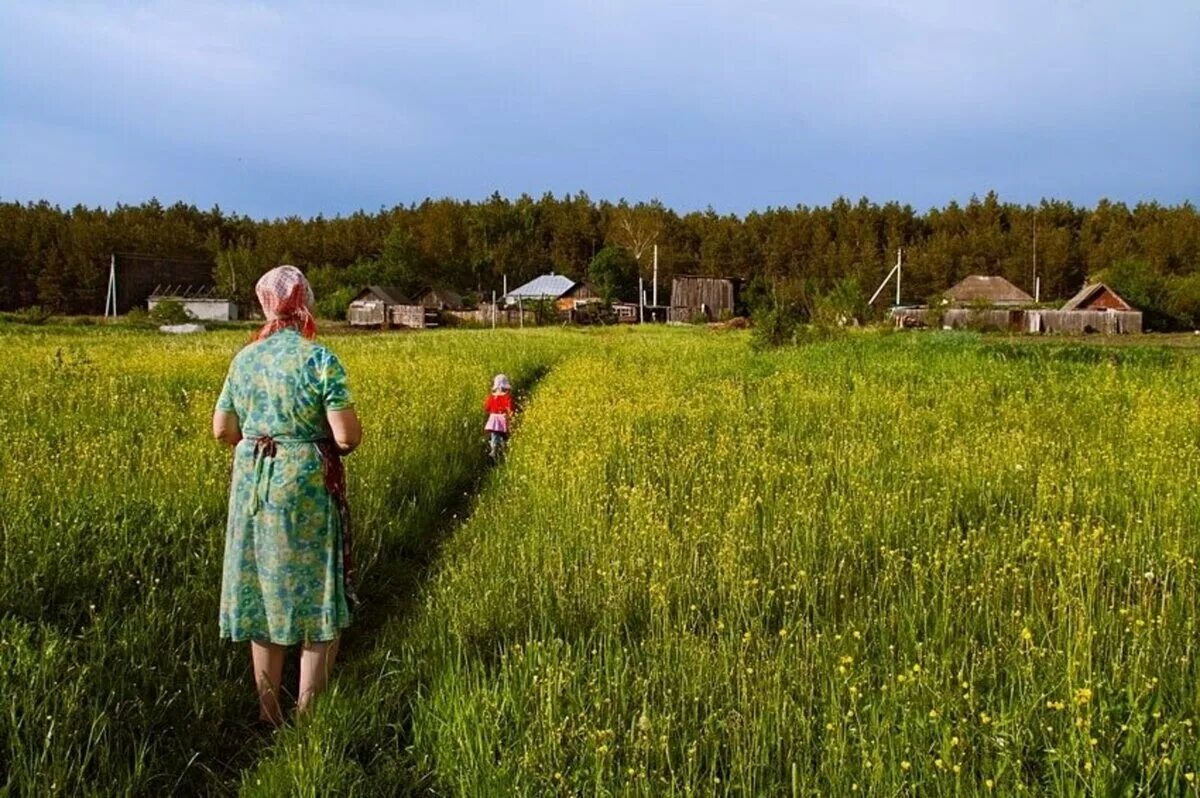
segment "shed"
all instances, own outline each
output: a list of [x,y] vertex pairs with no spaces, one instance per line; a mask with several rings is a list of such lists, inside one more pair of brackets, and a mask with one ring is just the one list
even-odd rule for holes
[[699,316],[703,316],[710,321],[716,320],[723,315],[733,315],[738,300],[741,280],[737,278],[688,275],[678,275],[672,280],[671,307],[668,315],[669,321],[688,322]]
[[991,275],[970,275],[946,291],[945,295],[949,298],[952,304],[959,307],[978,304],[983,304],[1000,307],[1021,305],[1034,303],[1034,298],[1001,276]]
[[1086,285],[1062,306],[1061,311],[1081,311],[1085,310],[1104,311],[1134,311],[1133,307],[1114,291],[1103,283],[1094,283]]
[[377,326],[382,328],[399,327],[419,329],[436,325],[436,311],[431,324],[428,311],[423,305],[411,301],[395,286],[365,286],[350,303],[347,313],[347,320],[353,326]]
[[463,296],[451,290],[443,288],[429,288],[420,295],[417,302],[425,307],[441,311],[448,310],[461,310],[467,308]]
[[199,321],[233,321],[238,319],[238,308],[236,303],[230,299],[218,295],[212,286],[168,286],[158,285],[151,293],[147,301],[148,310],[152,310],[163,301],[173,301],[181,304],[191,317]]

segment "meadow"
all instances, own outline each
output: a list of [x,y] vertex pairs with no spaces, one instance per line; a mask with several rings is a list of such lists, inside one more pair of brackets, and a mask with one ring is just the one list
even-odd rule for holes
[[[496,795],[1194,794],[1200,755],[1197,681],[1200,429],[1200,363],[1190,351],[1059,342],[1035,344],[967,335],[862,333],[776,352],[754,352],[743,334],[702,330],[474,331],[326,338],[347,365],[369,437],[349,462],[366,601],[333,687],[309,718],[272,735],[255,728],[246,651],[217,640],[215,620],[229,458],[206,434],[222,373],[245,333],[169,339],[144,331],[3,327],[0,337],[8,368],[0,390],[0,417],[9,438],[0,468],[0,694],[0,791],[23,794]],[[524,409],[506,461],[489,469],[478,425],[489,375],[507,370],[523,392]]]

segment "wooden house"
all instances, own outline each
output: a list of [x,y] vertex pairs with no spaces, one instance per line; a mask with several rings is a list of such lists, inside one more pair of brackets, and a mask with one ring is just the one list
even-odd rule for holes
[[954,307],[966,307],[976,305],[986,305],[994,307],[1009,307],[1033,304],[1034,298],[1001,276],[989,275],[970,275],[946,291],[945,295]]
[[1103,283],[1094,283],[1086,285],[1062,306],[1061,311],[1081,311],[1085,310],[1104,311],[1134,311],[1133,307],[1114,291]]
[[734,314],[740,292],[740,280],[736,278],[687,275],[678,275],[672,280],[671,305],[667,318],[673,322],[689,322],[701,316],[711,321]]
[[427,308],[442,311],[466,309],[467,305],[462,295],[445,288],[429,288],[420,295],[417,302]]
[[367,286],[362,289],[350,303],[347,313],[347,320],[352,326],[375,327],[386,329],[395,327],[417,329],[437,326],[437,311],[431,311],[421,304],[409,300],[399,289],[389,286]]
[[529,302],[552,300],[558,311],[565,312],[573,310],[581,305],[600,301],[600,296],[587,282],[577,282],[565,276],[551,273],[540,276],[512,290],[503,297],[504,304],[508,306],[519,305]]

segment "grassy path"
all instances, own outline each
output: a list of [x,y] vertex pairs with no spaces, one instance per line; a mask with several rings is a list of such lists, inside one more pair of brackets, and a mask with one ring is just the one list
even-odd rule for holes
[[[423,689],[419,657],[413,657],[412,633],[417,624],[428,581],[438,569],[444,545],[470,517],[472,509],[490,481],[501,478],[505,464],[490,460],[482,445],[476,445],[469,458],[471,465],[454,480],[436,486],[443,500],[423,518],[419,535],[401,537],[381,550],[376,578],[368,588],[363,610],[345,638],[344,654],[330,691],[318,705],[312,717],[280,731],[272,748],[241,778],[244,795],[336,795],[378,792],[389,795],[419,794],[429,776],[408,757],[412,741],[410,704]],[[543,363],[510,375],[518,387],[517,400],[522,412],[533,403],[537,386],[552,369]],[[518,430],[513,444],[520,446]]]

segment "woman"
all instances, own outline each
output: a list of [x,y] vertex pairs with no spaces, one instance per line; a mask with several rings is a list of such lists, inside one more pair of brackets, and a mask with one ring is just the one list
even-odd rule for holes
[[220,634],[234,641],[250,641],[261,720],[275,726],[283,722],[279,694],[286,646],[302,645],[297,709],[303,713],[326,685],[335,660],[339,633],[350,623],[351,569],[344,474],[340,458],[360,444],[361,432],[341,363],[328,349],[314,342],[313,293],[303,274],[293,266],[281,266],[262,276],[255,289],[267,321],[252,343],[235,356],[213,415],[213,435],[235,449],[228,517],[220,611]]

